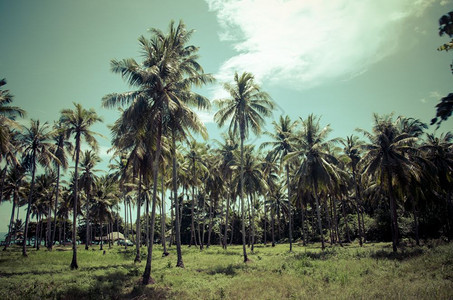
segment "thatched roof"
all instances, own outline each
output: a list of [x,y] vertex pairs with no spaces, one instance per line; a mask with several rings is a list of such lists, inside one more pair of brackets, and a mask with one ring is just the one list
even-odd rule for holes
[[[107,235],[102,237],[103,242],[104,241],[110,240],[115,241],[120,240],[124,240],[125,238],[123,234],[119,232],[112,232]],[[99,237],[95,237],[95,239],[96,241],[101,240],[101,238]]]

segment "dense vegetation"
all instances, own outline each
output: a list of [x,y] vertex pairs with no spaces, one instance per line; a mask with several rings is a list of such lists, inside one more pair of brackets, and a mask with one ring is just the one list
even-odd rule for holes
[[[251,135],[259,135],[275,104],[269,95],[260,88],[251,73],[235,74],[233,82],[223,85],[230,97],[213,101],[217,110],[213,118],[219,125],[229,127],[222,140],[211,143],[201,142],[207,135],[206,129],[193,109],[211,108],[211,101],[191,90],[214,81],[198,64],[197,47],[187,44],[191,35],[182,22],[177,25],[172,22],[167,33],[152,29],[151,38],[139,37],[143,57],[141,63],[133,59],[112,60],[110,68],[130,85],[131,91],[106,95],[102,100],[103,107],[121,107],[121,115],[111,128],[114,159],[107,174],[100,176],[96,169],[98,162],[96,133],[91,130],[92,125],[102,120],[93,109],[88,110],[76,103],[72,109],[64,109],[53,126],[33,119],[28,127],[19,126],[15,119],[24,115],[25,111],[10,105],[14,97],[6,90],[1,90],[0,142],[1,158],[1,200],[13,202],[6,248],[15,240],[22,240],[22,256],[29,256],[31,241],[38,250],[43,239],[49,251],[58,243],[73,242],[70,269],[79,269],[78,255],[86,258],[88,253],[78,252],[77,241],[81,239],[87,250],[96,238],[118,230],[135,243],[134,256],[126,244],[124,252],[116,252],[116,257],[126,256],[124,273],[139,271],[128,262],[133,260],[139,266],[145,260],[142,284],[160,282],[152,276],[152,266],[162,274],[162,262],[153,251],[154,244],[161,243],[164,258],[175,245],[176,257],[174,263],[167,258],[168,268],[183,267],[194,259],[203,259],[192,250],[181,249],[182,244],[198,247],[208,255],[214,251],[220,255],[240,255],[233,245],[242,244],[242,261],[248,262],[251,253],[258,262],[262,248],[278,256],[277,251],[260,246],[288,243],[287,247],[276,247],[283,256],[281,266],[269,265],[264,273],[292,264],[299,265],[312,257],[336,257],[335,247],[314,255],[293,246],[294,242],[309,248],[316,242],[325,250],[326,244],[337,245],[356,243],[391,241],[394,257],[398,257],[398,248],[408,242],[420,246],[425,239],[453,239],[453,134],[449,132],[438,134],[426,133],[428,126],[419,120],[404,116],[374,115],[372,132],[359,129],[355,135],[334,138],[330,136],[332,129],[317,116],[310,114],[295,121],[284,115],[272,124],[274,130],[264,133],[267,137],[261,145],[249,145]],[[261,264],[240,266],[235,262],[217,267],[226,275],[247,273],[251,267],[260,272]],[[68,255],[56,252],[43,254],[31,253],[60,260],[69,259]],[[28,208],[23,222],[17,215],[24,204]],[[69,165],[73,165],[73,172],[63,176]],[[211,245],[221,245],[224,249],[211,250]],[[82,151],[83,142],[93,150]],[[79,273],[89,267],[82,262]],[[306,269],[295,268],[292,272],[302,272]],[[445,261],[451,268],[451,257]],[[355,255],[345,250],[342,255]]]

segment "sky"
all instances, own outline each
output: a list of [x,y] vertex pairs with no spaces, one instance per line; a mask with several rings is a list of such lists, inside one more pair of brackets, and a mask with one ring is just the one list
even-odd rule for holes
[[[110,61],[114,59],[133,58],[140,62],[139,36],[150,37],[149,28],[157,28],[166,31],[171,20],[183,20],[187,27],[195,30],[189,43],[199,47],[200,63],[206,72],[214,75],[218,82],[196,90],[211,100],[226,97],[221,83],[231,81],[235,72],[251,72],[264,91],[268,92],[276,104],[274,114],[264,127],[264,131],[273,129],[271,123],[281,115],[288,115],[294,120],[312,113],[321,116],[322,125],[330,124],[333,130],[331,137],[343,137],[353,134],[356,128],[372,129],[372,113],[400,115],[417,118],[427,123],[435,116],[435,106],[441,98],[451,92],[453,76],[450,70],[452,54],[435,50],[449,39],[438,35],[438,18],[453,9],[452,0],[169,0],[94,0],[66,0],[16,1],[0,0],[0,78],[7,78],[6,88],[15,96],[13,104],[27,110],[27,117],[20,121],[28,127],[31,118],[52,123],[60,117],[60,110],[73,107],[73,102],[80,103],[86,108],[94,108],[104,121],[92,128],[105,137],[99,138],[101,159],[105,168],[110,158],[110,133],[108,128],[118,117],[116,110],[101,108],[101,98],[108,93],[129,91],[130,87],[118,75],[110,72]],[[214,109],[200,113],[211,139],[219,139],[222,130],[213,122]],[[0,232],[7,231],[11,205],[3,202],[0,206]],[[443,123],[438,132],[453,130],[453,119]],[[257,143],[256,138],[251,137],[248,143]]]

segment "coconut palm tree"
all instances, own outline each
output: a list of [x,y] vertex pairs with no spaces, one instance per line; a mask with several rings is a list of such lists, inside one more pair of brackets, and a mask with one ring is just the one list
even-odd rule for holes
[[[269,147],[267,146],[273,147],[268,154],[273,160],[279,160],[281,165],[281,166],[285,165],[287,190],[289,200],[292,198],[290,187],[291,187],[290,180],[290,166],[288,161],[284,162],[284,157],[291,152],[296,151],[294,145],[296,141],[295,136],[295,130],[298,123],[297,121],[291,121],[290,116],[280,116],[279,122],[273,122],[274,132],[265,132],[271,139],[271,141],[263,143],[260,148]],[[289,233],[290,253],[292,250],[292,213],[291,202],[292,201],[288,201],[289,221]]]
[[[5,199],[11,199],[12,203],[12,209],[9,227],[8,228],[8,232],[7,239],[5,245],[3,249],[5,251],[10,244],[11,240],[11,236],[13,235],[14,220],[15,212],[16,207],[19,206],[19,200],[26,197],[25,190],[23,186],[23,182],[25,175],[25,170],[22,166],[18,165],[14,168],[10,168],[10,169],[6,178],[5,186],[3,191],[6,196]],[[14,234],[15,237],[15,231]]]
[[52,237],[52,242],[50,246],[51,248],[54,241],[55,243],[55,237],[57,225],[57,214],[60,189],[61,168],[64,172],[68,167],[68,159],[69,153],[73,151],[73,145],[68,140],[66,129],[62,126],[61,122],[55,122],[53,127],[54,131],[54,142],[56,147],[54,154],[58,161],[54,160],[53,163],[56,170],[56,178],[57,180],[55,190],[55,195],[54,218],[54,229]]
[[412,175],[416,176],[415,171],[416,165],[413,164],[409,158],[411,154],[418,152],[413,143],[418,139],[413,134],[401,131],[398,127],[403,118],[399,117],[393,122],[392,115],[382,116],[374,114],[374,125],[371,133],[361,130],[361,131],[371,142],[363,147],[366,151],[363,157],[364,169],[364,174],[375,177],[381,187],[387,194],[389,200],[392,229],[392,243],[393,251],[397,252],[398,236],[398,225],[397,204],[394,186],[398,183],[401,185],[407,185],[409,179]]
[[303,156],[303,160],[296,173],[298,181],[299,188],[306,188],[312,191],[315,201],[319,233],[321,237],[322,249],[325,249],[323,230],[321,221],[320,200],[319,202],[320,191],[326,191],[330,185],[338,179],[338,175],[335,166],[336,158],[329,153],[329,147],[338,141],[337,139],[327,140],[327,136],[332,131],[329,125],[323,128],[320,125],[320,118],[310,114],[305,120],[301,119],[302,130],[298,135],[298,140],[297,151],[291,153],[286,156],[287,161]]
[[244,198],[243,194],[244,186],[244,180],[243,176],[244,170],[244,142],[249,134],[250,129],[257,135],[261,133],[261,128],[265,121],[264,118],[271,115],[274,105],[269,95],[261,90],[260,86],[254,82],[254,78],[252,74],[245,72],[241,75],[235,72],[234,79],[234,84],[225,83],[224,88],[229,94],[231,98],[217,100],[214,102],[218,105],[219,109],[214,116],[214,119],[218,124],[220,128],[222,126],[231,119],[229,129],[233,134],[240,137],[240,175],[241,179],[240,190],[241,208],[242,230],[243,250],[244,262],[248,261],[245,244],[245,229]]
[[[194,85],[200,86],[212,80],[212,76],[203,73],[201,66],[196,61],[198,48],[186,45],[192,33],[186,30],[185,26],[181,21],[176,27],[172,21],[169,27],[169,33],[165,34],[159,30],[151,29],[152,37],[149,41],[143,36],[138,39],[142,49],[144,61],[141,65],[132,59],[126,59],[121,61],[113,60],[111,64],[113,72],[122,74],[123,78],[127,80],[130,85],[137,88],[135,91],[119,94],[110,94],[104,97],[103,106],[110,107],[122,104],[139,105],[149,107],[146,116],[150,128],[155,128],[154,138],[155,152],[153,166],[153,206],[151,216],[151,242],[154,232],[155,209],[157,194],[157,177],[162,147],[162,140],[163,128],[167,126],[168,117],[178,110],[183,109],[195,119],[196,115],[186,105],[196,104],[200,107],[209,107],[209,100],[191,91],[190,88]],[[147,262],[143,278],[143,284],[153,282],[151,275],[152,242],[148,246]]]
[[28,231],[29,219],[32,199],[33,199],[34,188],[35,182],[36,168],[38,164],[46,168],[50,163],[52,159],[56,159],[53,153],[54,149],[54,145],[50,143],[51,135],[49,129],[48,123],[41,124],[39,121],[31,120],[30,128],[26,128],[24,132],[19,133],[18,138],[22,146],[23,152],[23,165],[31,174],[30,193],[29,191],[26,217],[25,222],[25,229],[23,247],[22,252],[23,256],[27,256],[26,247],[26,243]]
[[360,174],[358,174],[357,170],[357,166],[361,159],[360,152],[363,142],[359,140],[358,136],[351,135],[346,138],[346,140],[342,139],[340,141],[344,147],[343,150],[347,163],[347,164],[352,172],[352,176],[355,192],[355,203],[358,223],[359,241],[360,246],[363,246],[363,235],[362,224],[360,220],[361,211],[362,207],[362,197],[359,182],[360,182],[359,178]]
[[238,146],[237,142],[232,134],[224,134],[222,135],[224,143],[217,141],[215,142],[218,144],[219,148],[216,149],[217,154],[221,156],[221,163],[219,167],[221,173],[223,178],[226,182],[226,186],[227,186],[225,191],[227,199],[226,204],[226,209],[224,230],[223,241],[222,245],[225,250],[227,249],[227,242],[229,222],[230,208],[230,201],[233,196],[234,190],[232,186],[232,181],[233,169],[236,165],[234,151],[236,151]]
[[86,150],[86,151],[82,153],[80,160],[80,168],[81,173],[78,184],[80,188],[84,190],[86,199],[85,208],[86,232],[85,250],[89,250],[90,238],[90,202],[93,202],[92,196],[92,192],[94,187],[96,177],[95,173],[101,170],[94,169],[95,167],[101,160],[98,155],[90,150]]
[[81,104],[74,103],[75,108],[73,110],[69,109],[65,109],[61,111],[61,116],[60,121],[66,129],[68,136],[74,136],[75,142],[74,156],[75,156],[74,180],[73,195],[73,235],[72,239],[73,245],[73,257],[70,266],[71,269],[78,269],[77,258],[77,245],[76,241],[78,202],[78,177],[79,159],[81,148],[82,139],[90,145],[93,149],[97,150],[98,146],[97,142],[94,136],[98,134],[90,130],[90,127],[94,124],[102,121],[102,120],[93,109],[87,110],[83,108]]

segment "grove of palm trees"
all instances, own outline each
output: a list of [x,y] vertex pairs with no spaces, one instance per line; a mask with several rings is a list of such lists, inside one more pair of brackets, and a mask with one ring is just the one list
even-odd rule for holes
[[[183,22],[171,21],[167,30],[154,29],[137,40],[141,58],[111,59],[111,72],[122,79],[130,89],[107,94],[90,108],[70,101],[52,123],[40,122],[33,113],[14,106],[14,91],[7,90],[6,79],[1,80],[0,100],[1,202],[12,203],[8,231],[0,258],[0,295],[4,298],[194,298],[345,298],[379,297],[384,298],[450,298],[453,294],[453,247],[453,132],[448,128],[428,124],[410,116],[364,112],[370,115],[371,130],[358,128],[347,136],[335,136],[328,120],[307,110],[299,112],[298,119],[277,112],[279,99],[273,99],[251,72],[236,72],[229,82],[222,82],[226,98],[210,99],[198,91],[216,82],[214,75],[205,72],[200,62],[198,47],[191,42],[192,33]],[[110,136],[105,137],[94,129],[104,121],[95,109],[100,106],[118,113],[119,118],[109,125]],[[207,110],[223,133],[220,139],[209,138],[208,131],[198,113]],[[108,169],[101,168],[98,139],[110,139]],[[35,276],[41,278],[32,286],[27,280]],[[23,126],[25,116],[32,119]]]

